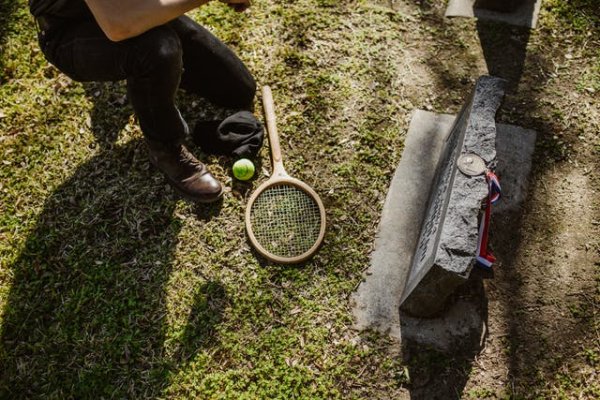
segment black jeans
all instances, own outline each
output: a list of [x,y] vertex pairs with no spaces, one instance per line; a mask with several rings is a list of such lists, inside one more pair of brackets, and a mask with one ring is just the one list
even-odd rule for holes
[[114,81],[126,79],[128,95],[145,136],[149,139],[166,144],[180,142],[187,131],[187,126],[175,104],[175,96],[178,88],[197,94],[218,105],[230,108],[250,109],[256,90],[256,84],[252,76],[240,59],[224,44],[204,28],[186,16],[182,16],[164,25],[152,29],[136,37],[119,42],[111,42],[93,19],[65,21],[40,35],[40,45],[47,59],[65,74],[77,81]]

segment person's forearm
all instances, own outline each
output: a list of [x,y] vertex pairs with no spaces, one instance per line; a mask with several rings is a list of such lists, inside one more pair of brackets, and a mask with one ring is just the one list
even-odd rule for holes
[[119,41],[136,36],[152,28],[163,24],[174,19],[183,14],[201,5],[206,3],[211,0],[85,0],[101,28],[109,38],[114,41]]

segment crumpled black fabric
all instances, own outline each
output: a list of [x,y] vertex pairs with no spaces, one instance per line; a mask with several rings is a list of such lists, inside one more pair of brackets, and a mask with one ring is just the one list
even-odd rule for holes
[[247,158],[256,156],[262,145],[264,137],[264,131],[262,123],[258,121],[252,113],[247,111],[240,111],[228,117],[222,121],[198,121],[192,133],[192,137],[194,141],[205,153],[214,154],[232,155],[238,158]]

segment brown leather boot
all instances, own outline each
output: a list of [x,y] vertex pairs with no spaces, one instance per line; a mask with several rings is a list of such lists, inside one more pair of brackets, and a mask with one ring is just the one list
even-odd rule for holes
[[175,189],[183,196],[192,201],[207,203],[216,201],[222,196],[223,190],[221,183],[208,171],[205,165],[198,160],[182,144],[170,145],[148,141],[149,153],[149,158],[152,164],[156,166],[165,176],[174,189]]

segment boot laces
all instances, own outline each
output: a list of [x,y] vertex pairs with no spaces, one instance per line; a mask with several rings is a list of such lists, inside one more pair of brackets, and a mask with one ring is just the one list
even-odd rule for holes
[[183,146],[182,145],[180,153],[179,154],[179,158],[181,162],[185,163],[197,168],[201,168],[203,164],[198,160]]

